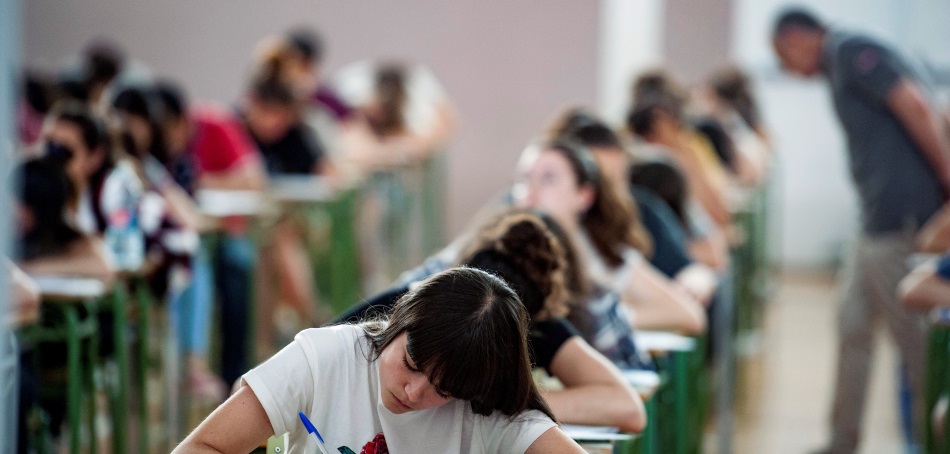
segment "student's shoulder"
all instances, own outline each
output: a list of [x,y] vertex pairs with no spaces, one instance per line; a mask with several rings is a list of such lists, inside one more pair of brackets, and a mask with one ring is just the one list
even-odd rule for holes
[[357,344],[365,333],[362,327],[358,325],[341,324],[332,326],[317,328],[312,328],[301,331],[295,337],[295,341],[299,343],[307,353],[348,351],[348,349],[353,349],[357,348]]
[[537,410],[529,410],[516,415],[509,416],[497,411],[488,416],[473,414],[469,415],[470,421],[481,429],[484,445],[505,447],[512,452],[525,452],[532,443],[545,432],[557,424],[543,413]]

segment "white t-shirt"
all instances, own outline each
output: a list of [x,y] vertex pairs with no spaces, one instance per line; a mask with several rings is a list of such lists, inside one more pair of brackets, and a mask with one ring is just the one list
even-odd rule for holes
[[588,277],[596,284],[602,288],[622,294],[630,283],[630,276],[635,267],[640,266],[645,262],[641,252],[630,246],[625,246],[619,251],[623,261],[618,267],[612,268],[605,261],[586,232],[580,232],[575,238],[575,243],[583,264],[586,268]]
[[321,434],[330,453],[345,452],[344,446],[356,454],[379,434],[384,434],[390,453],[522,453],[544,432],[555,426],[554,422],[541,412],[533,410],[512,418],[497,412],[487,417],[473,413],[468,401],[452,400],[439,407],[398,415],[391,413],[383,404],[380,393],[378,362],[366,360],[370,350],[361,327],[356,325],[342,325],[304,330],[298,334],[293,342],[267,361],[244,375],[243,379],[255,393],[267,414],[275,434],[289,433],[290,453],[319,453],[314,437],[308,435],[297,414],[303,411]]
[[[98,203],[107,221],[116,212],[127,207],[123,205],[129,203],[138,204],[144,194],[144,186],[130,162],[122,160],[108,173],[98,194],[99,199]],[[96,188],[86,186],[79,196],[78,204],[75,216],[77,228],[85,234],[97,234],[98,228],[93,205]]]

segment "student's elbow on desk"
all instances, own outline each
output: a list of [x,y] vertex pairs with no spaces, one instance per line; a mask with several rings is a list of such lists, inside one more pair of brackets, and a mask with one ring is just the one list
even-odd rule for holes
[[632,433],[640,433],[646,428],[647,422],[646,412],[642,400],[634,393],[630,393],[628,388],[624,390],[626,395],[622,397],[622,403],[617,411],[612,424],[623,432]]
[[932,271],[915,271],[903,279],[899,286],[899,293],[902,303],[906,309],[926,310],[940,306],[945,307],[950,306],[950,284],[939,277]]

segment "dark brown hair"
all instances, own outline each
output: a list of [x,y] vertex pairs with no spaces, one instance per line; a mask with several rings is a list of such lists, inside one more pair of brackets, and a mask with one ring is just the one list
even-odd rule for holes
[[623,145],[615,132],[594,114],[582,108],[575,107],[567,110],[555,121],[550,133],[551,137],[564,136],[569,136],[589,147],[611,148],[623,151]]
[[62,167],[62,163],[53,158],[44,157],[32,159],[21,164],[14,171],[15,192],[19,203],[30,212],[33,218],[33,225],[29,230],[21,233],[16,246],[19,260],[31,260],[46,257],[52,257],[65,253],[74,242],[82,238],[82,234],[68,223],[65,214],[69,203],[76,198],[75,188]]
[[461,264],[492,272],[504,280],[516,291],[526,308],[532,320],[542,320],[565,316],[568,310],[566,304],[571,299],[566,283],[567,266],[562,242],[553,235],[539,215],[526,210],[514,209],[497,217],[480,230],[462,254]]
[[363,325],[372,351],[371,359],[376,360],[385,348],[402,333],[406,333],[406,351],[418,369],[425,372],[430,383],[457,399],[468,401],[474,413],[487,416],[496,410],[511,417],[528,410],[539,410],[554,420],[553,414],[541,396],[533,380],[527,344],[528,314],[514,291],[500,279],[478,269],[459,267],[439,273],[427,279],[397,302],[387,323],[367,323]]
[[671,74],[666,69],[658,68],[641,73],[634,81],[631,88],[631,105],[637,105],[643,98],[660,95],[663,96],[668,96],[671,102],[675,103],[677,108],[680,110],[685,106],[688,96],[686,92]]
[[754,129],[760,127],[761,119],[755,97],[752,91],[751,84],[747,76],[738,67],[730,65],[719,69],[711,75],[709,83],[716,96],[727,104],[733,107],[750,128]]
[[70,123],[80,131],[83,143],[91,154],[101,150],[104,156],[98,169],[93,172],[88,181],[89,187],[98,187],[104,180],[115,165],[116,159],[113,153],[112,139],[109,135],[102,120],[91,111],[85,104],[75,101],[64,101],[55,107],[51,115],[54,121]]
[[374,92],[379,104],[380,110],[367,118],[370,127],[377,136],[384,137],[402,132],[406,127],[406,121],[403,115],[403,109],[407,100],[406,81],[406,69],[404,65],[397,63],[383,63],[376,69],[374,84]]
[[581,216],[581,224],[589,235],[597,251],[611,268],[623,264],[622,247],[626,245],[635,248],[646,256],[652,254],[652,241],[645,229],[639,221],[631,198],[622,196],[613,185],[607,184],[589,150],[579,142],[569,137],[560,137],[541,144],[540,150],[552,150],[565,157],[571,166],[579,186],[590,185],[594,190],[594,200],[592,206]]

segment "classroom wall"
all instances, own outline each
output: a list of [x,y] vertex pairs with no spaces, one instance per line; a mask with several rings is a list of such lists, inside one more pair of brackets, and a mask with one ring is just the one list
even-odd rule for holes
[[710,72],[711,68],[716,68],[726,63],[730,53],[731,36],[733,32],[731,23],[734,0],[665,0],[665,21],[666,25],[663,29],[663,53],[669,69],[686,83],[695,83],[700,81]]
[[384,2],[307,1],[303,0],[203,2],[165,0],[158,2],[32,0],[23,4],[24,62],[33,65],[53,65],[76,53],[93,36],[109,36],[119,41],[133,55],[162,75],[180,79],[196,97],[232,102],[239,94],[253,45],[264,36],[304,22],[321,29],[329,45],[328,71],[355,60],[370,57],[408,58],[431,66],[457,105],[461,130],[449,153],[448,224],[450,233],[458,231],[473,211],[510,181],[513,166],[521,147],[549,121],[557,109],[572,103],[595,104],[598,56],[598,3],[566,0],[447,2],[408,0]]
[[598,109],[607,120],[616,125],[620,125],[628,108],[630,84],[634,77],[641,72],[661,64],[663,60],[663,30],[666,24],[665,0],[601,0],[600,5],[599,67],[598,78]]

